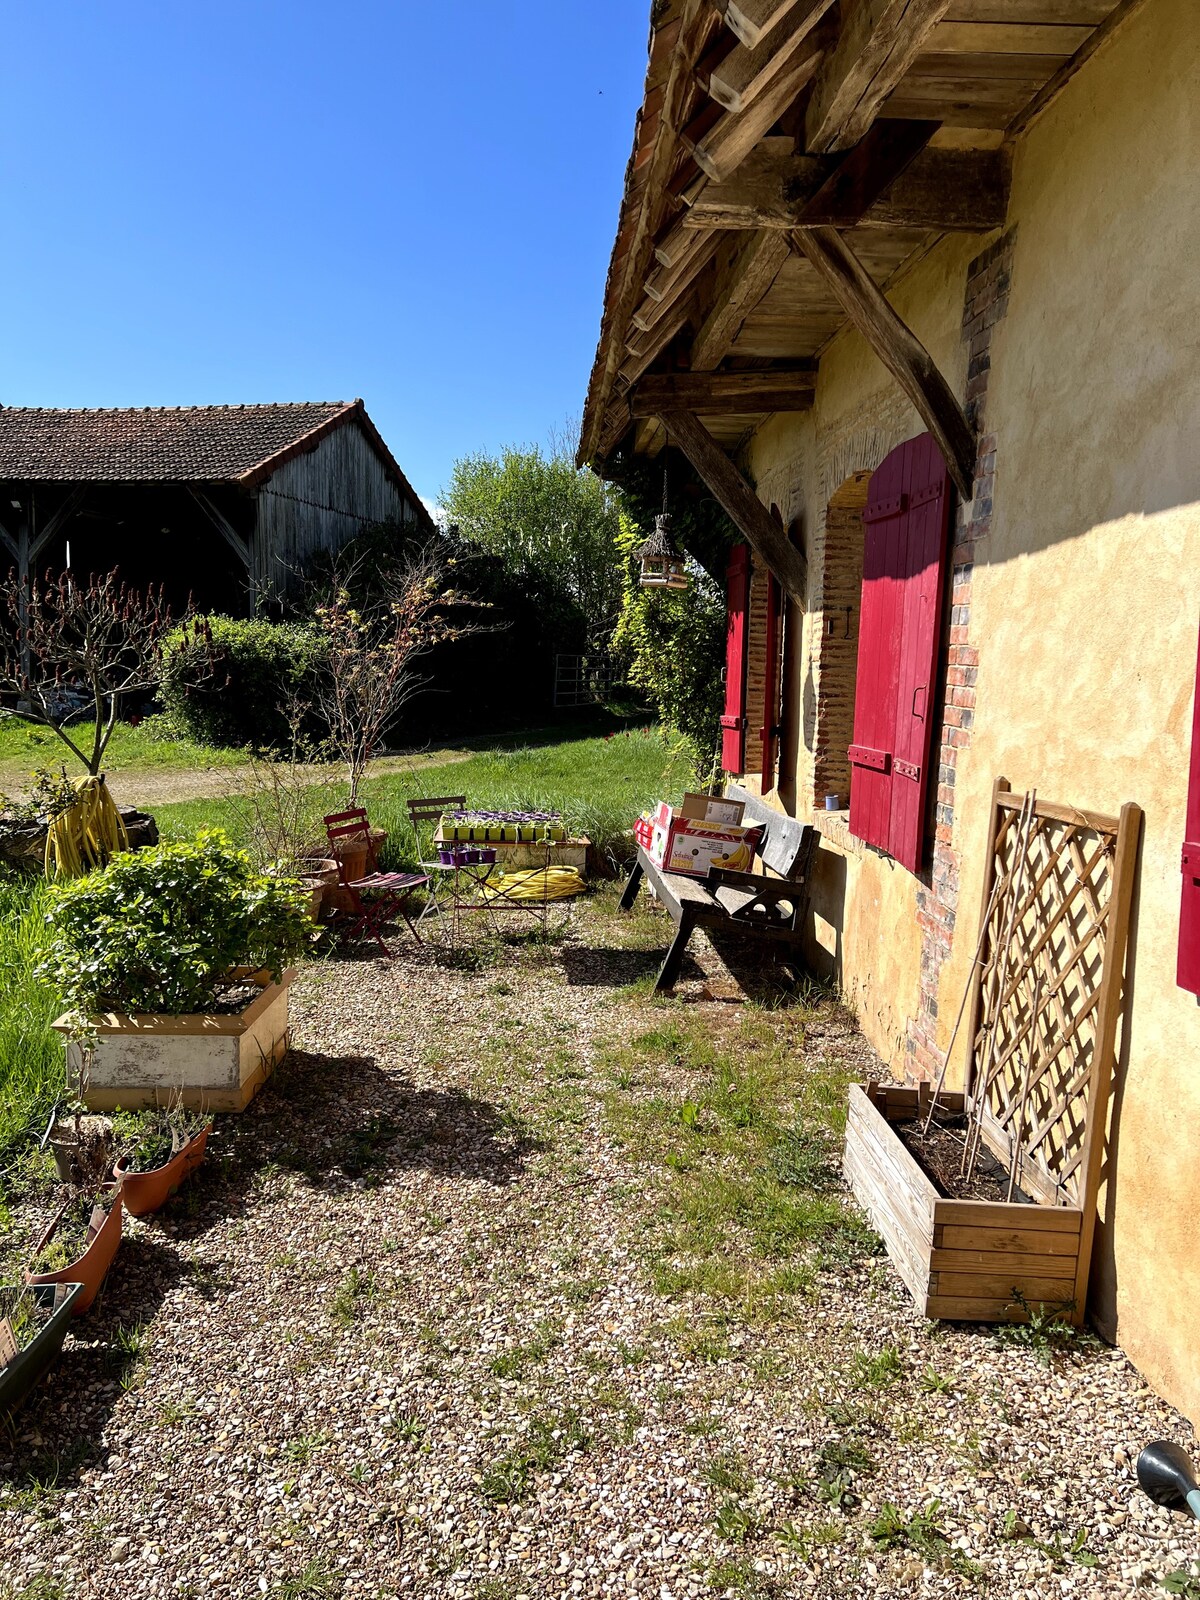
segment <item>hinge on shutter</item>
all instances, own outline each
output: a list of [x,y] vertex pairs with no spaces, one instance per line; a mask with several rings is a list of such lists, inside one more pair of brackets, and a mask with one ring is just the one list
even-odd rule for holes
[[913,509],[941,497],[945,487],[944,480],[939,480],[912,493],[909,502],[909,508]]
[[851,763],[885,773],[889,770],[892,759],[890,752],[859,745],[850,745],[848,752],[848,758]]
[[1200,842],[1194,841],[1187,841],[1182,845],[1181,864],[1181,870],[1185,876],[1192,876],[1200,878]]
[[863,518],[864,523],[871,523],[900,515],[908,508],[909,500],[908,494],[902,494],[870,504],[864,513]]
[[915,781],[919,781],[921,772],[920,766],[895,758],[892,763],[893,769],[896,774]]
[[748,728],[749,722],[747,716],[735,716],[721,715],[719,723],[720,727],[725,730],[744,730]]

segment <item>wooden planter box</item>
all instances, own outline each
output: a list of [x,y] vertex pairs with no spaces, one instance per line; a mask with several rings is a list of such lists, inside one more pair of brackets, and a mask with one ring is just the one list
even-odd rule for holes
[[[1033,1309],[1054,1308],[1078,1327],[1083,1321],[1087,1261],[1082,1261],[1083,1212],[1075,1207],[943,1198],[890,1125],[896,1121],[913,1121],[924,1108],[917,1090],[877,1085],[850,1088],[844,1168],[849,1185],[887,1245],[889,1254],[924,1316],[967,1321],[1025,1321],[1019,1296]],[[950,1113],[963,1111],[963,1095],[941,1094],[938,1104]]]
[[[255,976],[261,992],[241,1012],[228,1014],[142,1015],[106,1014],[93,1020],[100,1039],[92,1060],[86,1104],[92,1110],[134,1109],[167,1104],[179,1096],[185,1108],[218,1112],[244,1110],[288,1050],[289,1041],[288,990],[296,969],[288,969],[278,984]],[[78,1071],[78,1045],[67,1042],[69,1072]],[[70,1031],[65,1018],[53,1024],[62,1033]]]

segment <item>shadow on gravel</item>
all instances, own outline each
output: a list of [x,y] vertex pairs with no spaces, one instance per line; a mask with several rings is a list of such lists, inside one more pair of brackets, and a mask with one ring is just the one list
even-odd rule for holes
[[101,1464],[107,1452],[97,1441],[121,1395],[134,1386],[144,1354],[145,1328],[187,1268],[175,1252],[143,1233],[124,1236],[102,1290],[92,1310],[74,1322],[60,1359],[0,1433],[0,1482],[34,1502],[73,1485],[84,1468]]
[[[568,946],[562,950],[560,960],[569,985],[576,986],[623,988],[655,976],[662,964],[666,950],[646,950],[596,946]],[[701,970],[688,954],[685,959],[680,981],[702,977]]]
[[225,1214],[230,1214],[230,1190],[244,1194],[247,1175],[273,1167],[302,1174],[317,1188],[333,1191],[376,1186],[390,1173],[418,1169],[441,1176],[502,1186],[518,1181],[530,1156],[543,1148],[518,1119],[502,1107],[459,1090],[422,1087],[379,1068],[370,1056],[329,1056],[293,1050],[266,1089],[229,1132],[222,1188]]

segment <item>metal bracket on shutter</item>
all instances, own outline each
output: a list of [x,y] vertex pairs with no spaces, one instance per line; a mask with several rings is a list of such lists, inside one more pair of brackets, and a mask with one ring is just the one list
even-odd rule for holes
[[859,745],[850,745],[848,752],[848,759],[852,764],[869,768],[884,773],[888,772],[892,762],[892,757],[890,752]]
[[1182,845],[1181,870],[1184,875],[1200,878],[1200,841],[1187,841]]
[[912,493],[909,499],[909,508],[914,509],[918,507],[941,497],[944,492],[945,486],[944,480],[939,480]]
[[745,716],[738,717],[722,715],[719,720],[719,725],[723,730],[740,731],[746,730],[749,725],[749,719]]
[[921,774],[921,766],[895,758],[892,764],[894,772],[898,775],[918,782]]
[[909,496],[903,493],[897,496],[874,502],[868,506],[863,515],[863,523],[871,523],[902,515],[909,505]]

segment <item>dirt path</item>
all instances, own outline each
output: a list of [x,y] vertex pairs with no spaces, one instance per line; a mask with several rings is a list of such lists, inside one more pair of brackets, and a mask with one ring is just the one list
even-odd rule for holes
[[[244,787],[250,770],[248,766],[226,766],[194,770],[158,768],[130,769],[113,773],[109,779],[110,789],[119,804],[147,808],[174,802],[224,796],[238,792]],[[421,773],[427,769],[456,764],[471,759],[472,751],[445,750],[424,754],[384,757],[371,763],[369,777],[392,773]],[[314,785],[341,781],[341,769],[310,764],[298,770]]]
[[837,1135],[811,1120],[870,1056],[839,1006],[769,1008],[708,1002],[694,966],[671,1002],[647,997],[667,930],[658,914],[619,920],[607,889],[558,946],[481,944],[447,957],[404,944],[400,958],[314,964],[297,985],[295,1052],[247,1114],[221,1120],[211,1159],[158,1223],[130,1223],[104,1296],[0,1448],[0,1593],[95,1597],[452,1597],[457,1600],[743,1595],[1125,1596],[1195,1548],[1189,1530],[1137,1495],[1128,1464],[1138,1442],[1188,1432],[1117,1353],[1085,1340],[1046,1350],[969,1328],[933,1329],[920,1318],[835,1177]]

